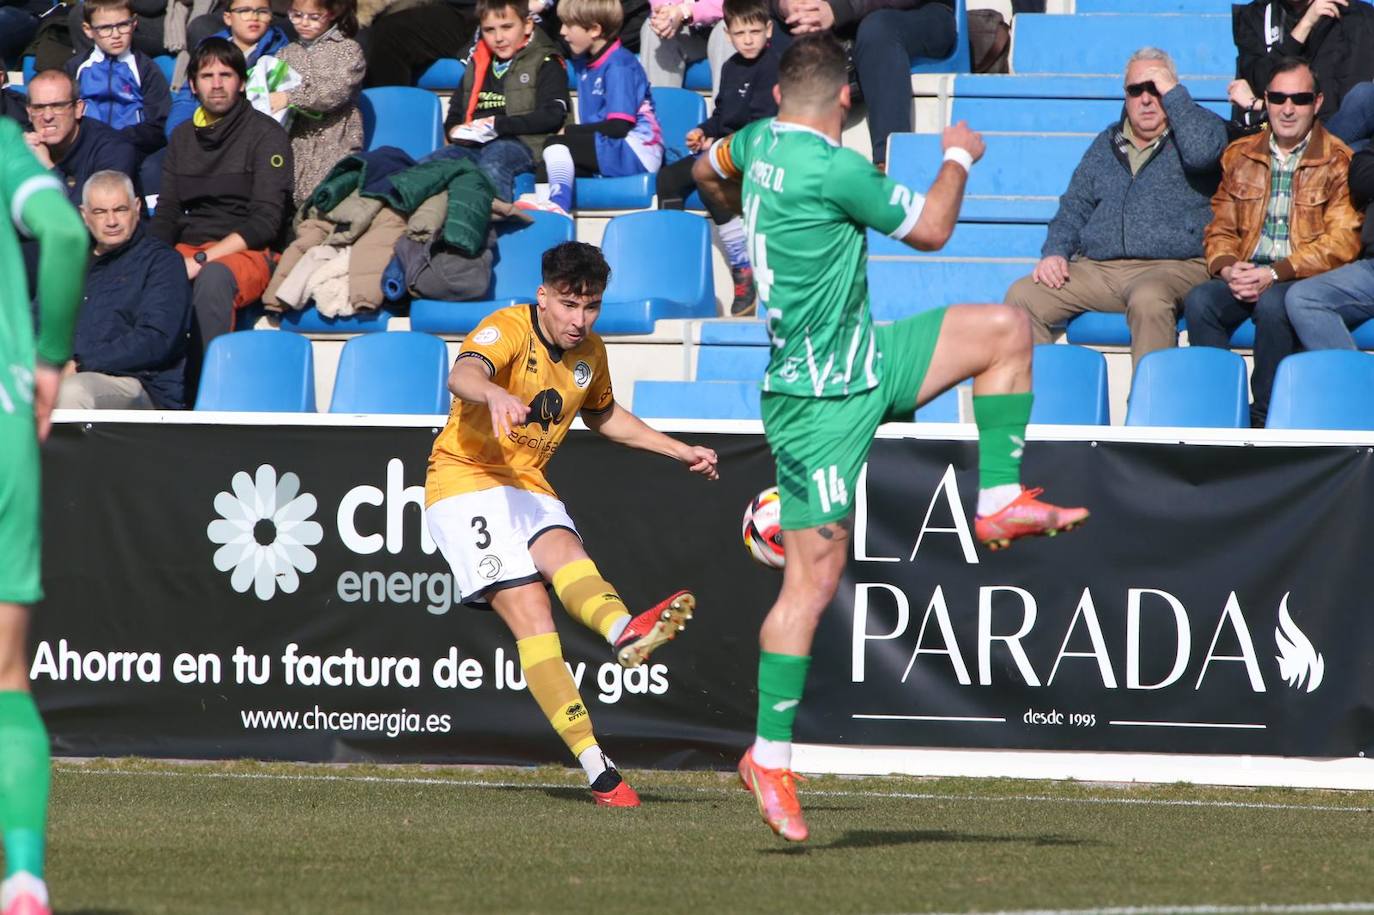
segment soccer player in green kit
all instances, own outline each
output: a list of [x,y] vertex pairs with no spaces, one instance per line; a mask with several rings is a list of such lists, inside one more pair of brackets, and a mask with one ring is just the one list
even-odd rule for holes
[[1031,405],[1031,334],[1024,314],[1007,305],[956,305],[928,310],[890,325],[875,328],[868,308],[866,228],[873,228],[922,251],[942,248],[954,230],[969,169],[985,150],[981,137],[961,123],[944,131],[945,160],[926,196],[890,180],[860,155],[839,145],[850,96],[844,51],[834,39],[825,34],[800,37],[786,52],[779,67],[777,118],[761,120],[718,142],[695,165],[694,176],[702,193],[743,211],[761,314],[765,316],[773,348],[763,384],[762,419],[776,463],[786,561],[782,590],[762,625],[757,740],[740,762],[739,773],[769,827],[785,839],[802,842],[808,835],[790,768],[792,730],[809,666],[812,641],[821,615],[835,594],[848,556],[852,522],[852,493],[879,423],[910,418],[914,409],[964,379],[973,377],[974,411],[979,433],[980,487],[974,534],[988,547],[999,550],[1021,536],[1054,534],[1081,524],[1089,512],[1038,501],[1039,490],[1020,486],[1020,462]]
[[[68,202],[61,183],[33,158],[16,123],[0,116],[0,203],[7,218],[0,220],[0,814],[5,856],[5,880],[0,886],[0,912],[4,915],[50,915],[43,868],[50,760],[48,736],[29,691],[26,605],[40,600],[40,486],[38,444],[47,437],[63,364],[70,358],[73,327],[81,299],[90,242],[80,215]],[[40,332],[36,343],[25,270],[16,229],[39,244],[37,284]]]

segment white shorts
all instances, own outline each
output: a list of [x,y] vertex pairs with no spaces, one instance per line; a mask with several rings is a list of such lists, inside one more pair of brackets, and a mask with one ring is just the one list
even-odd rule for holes
[[426,520],[431,536],[452,569],[461,603],[486,604],[484,596],[491,591],[542,580],[528,547],[539,536],[552,529],[563,528],[577,535],[577,531],[562,502],[553,497],[516,488],[503,486],[445,498],[426,509]]

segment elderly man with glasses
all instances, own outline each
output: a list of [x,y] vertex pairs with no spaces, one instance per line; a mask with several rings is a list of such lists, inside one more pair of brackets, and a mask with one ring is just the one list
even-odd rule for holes
[[38,74],[29,82],[27,108],[31,129],[23,136],[37,159],[59,177],[70,201],[77,206],[81,201],[81,191],[89,177],[99,171],[112,170],[134,177],[137,173],[138,152],[120,132],[97,120],[84,118],[84,102],[79,98],[76,85],[68,74],[59,70],[49,70]]
[[1299,58],[1285,58],[1276,65],[1265,92],[1268,126],[1258,133],[1230,144],[1222,158],[1223,179],[1212,201],[1214,216],[1204,237],[1208,271],[1213,278],[1188,293],[1185,306],[1190,345],[1228,348],[1232,334],[1248,317],[1255,321],[1251,424],[1263,426],[1278,362],[1298,348],[1297,339],[1285,309],[1285,296],[1294,281],[1320,274],[1353,261],[1360,249],[1361,214],[1352,206],[1348,182],[1352,150],[1316,121],[1323,101],[1312,66]]
[[1202,257],[1202,233],[1210,217],[1209,198],[1219,179],[1218,161],[1227,141],[1223,119],[1195,103],[1178,79],[1171,58],[1159,49],[1143,48],[1132,54],[1125,71],[1125,102],[1122,118],[1097,136],[1075,171],[1042,247],[1042,258],[1031,275],[1014,283],[1005,300],[1028,311],[1035,343],[1050,343],[1061,324],[1086,311],[1125,313],[1130,330],[1133,359],[1177,344],[1177,316],[1184,294],[1208,277]]

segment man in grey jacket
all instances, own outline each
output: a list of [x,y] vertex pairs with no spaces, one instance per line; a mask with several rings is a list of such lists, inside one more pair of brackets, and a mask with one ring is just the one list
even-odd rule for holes
[[1209,278],[1203,257],[1203,232],[1211,217],[1210,198],[1220,178],[1219,160],[1227,141],[1224,119],[1198,105],[1178,81],[1175,66],[1165,51],[1146,47],[1134,52],[1126,66],[1124,118],[1098,135],[1076,169],[1049,229],[1041,260],[1031,275],[1015,282],[1005,300],[1028,310],[1035,343],[1052,343],[1056,327],[1084,311],[1125,313],[1130,328],[1133,363],[1152,351],[1177,345],[1176,322],[1183,298],[1190,289]]

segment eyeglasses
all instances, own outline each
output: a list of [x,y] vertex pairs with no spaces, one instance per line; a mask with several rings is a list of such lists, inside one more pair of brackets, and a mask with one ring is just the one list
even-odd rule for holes
[[1129,97],[1136,98],[1147,92],[1154,97],[1159,98],[1160,94],[1152,80],[1139,83],[1125,85],[1125,90]]
[[1295,106],[1306,106],[1314,104],[1316,96],[1315,92],[1305,92],[1287,93],[1270,90],[1265,93],[1266,100],[1272,105],[1282,105],[1291,100]]
[[326,20],[330,17],[330,13],[305,13],[293,9],[288,12],[287,16],[290,21],[294,23],[303,22],[314,24],[319,23]]
[[118,22],[96,26],[92,26],[92,31],[99,36],[103,38],[109,38],[116,34],[127,34],[133,30],[137,21],[136,17],[132,17]]
[[30,103],[26,103],[26,109],[32,114],[42,114],[46,112],[57,113],[74,105],[76,100],[67,100],[65,101],[38,104]]
[[270,7],[237,7],[227,10],[232,14],[245,18],[270,18],[272,14]]

